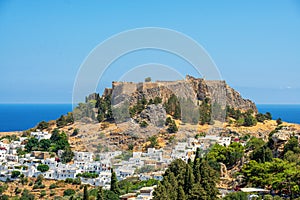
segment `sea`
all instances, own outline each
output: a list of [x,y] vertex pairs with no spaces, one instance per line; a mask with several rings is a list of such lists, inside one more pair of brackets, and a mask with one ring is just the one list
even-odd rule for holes
[[66,114],[72,110],[72,104],[0,104],[0,132],[19,131],[26,130],[35,126],[40,122],[44,120],[45,121],[54,120],[58,118],[62,115]]
[[[72,110],[72,104],[0,104],[0,132],[17,131],[21,131],[26,130],[35,126],[41,121],[45,121],[54,120],[58,118],[62,115],[66,114]],[[262,113],[270,112],[274,120],[280,118],[284,121],[292,123],[296,123],[300,124],[300,105],[279,105],[257,104],[258,111]]]

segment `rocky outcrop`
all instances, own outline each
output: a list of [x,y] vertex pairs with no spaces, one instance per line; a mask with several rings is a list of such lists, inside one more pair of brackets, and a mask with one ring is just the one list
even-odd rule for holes
[[166,112],[162,105],[160,104],[157,105],[153,104],[154,105],[149,105],[141,112],[140,117],[143,121],[143,119],[148,121],[152,124],[159,127],[163,127],[165,122],[164,120],[167,117]]
[[206,98],[210,98],[214,102],[216,102],[223,106],[227,105],[233,108],[238,109],[245,110],[252,109],[256,114],[257,110],[255,105],[251,100],[245,99],[236,91],[232,88],[227,85],[225,81],[218,81],[207,80],[200,78],[195,78],[191,76],[186,76],[186,80],[172,81],[162,81],[141,83],[125,82],[112,82],[112,89],[105,89],[103,96],[112,95],[114,105],[119,103],[125,100],[132,104],[136,103],[138,99],[142,99],[144,96],[148,101],[157,97],[161,97],[163,102],[166,102],[171,95],[174,94],[179,98],[191,99],[194,104],[196,105],[198,101],[202,101]]
[[274,142],[273,147],[276,151],[277,154],[281,154],[283,152],[285,144],[289,141],[293,134],[288,128],[284,128],[283,130],[280,130],[273,134],[271,138],[272,138],[273,142]]
[[225,179],[229,177],[226,165],[222,163],[218,163],[220,164],[220,178],[221,178]]
[[214,80],[206,80],[199,78],[195,78],[191,76],[186,76],[186,81],[190,83],[193,87],[193,88],[196,93],[199,100],[204,100],[202,99],[208,98],[212,99],[222,105],[227,105],[233,108],[237,109],[244,110],[244,111],[250,109],[254,111],[256,114],[257,110],[256,105],[250,100],[242,98],[242,97],[239,93],[229,86],[227,85],[225,81],[218,80],[212,81]]

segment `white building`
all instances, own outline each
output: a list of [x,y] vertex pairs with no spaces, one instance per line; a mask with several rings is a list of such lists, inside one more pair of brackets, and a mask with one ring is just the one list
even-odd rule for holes
[[94,154],[90,152],[74,152],[74,160],[77,161],[92,162],[93,160],[93,156]]
[[0,162],[2,162],[6,161],[7,149],[4,147],[0,147]]
[[151,187],[144,187],[139,190],[139,194],[140,193],[136,198],[136,200],[151,200],[153,198],[153,194],[155,187],[155,186]]
[[7,154],[6,157],[6,159],[7,161],[18,162],[18,156],[16,155],[11,154]]
[[43,139],[50,139],[52,134],[50,134],[47,132],[37,131],[39,132],[31,132],[31,136],[32,136],[39,140],[39,141]]

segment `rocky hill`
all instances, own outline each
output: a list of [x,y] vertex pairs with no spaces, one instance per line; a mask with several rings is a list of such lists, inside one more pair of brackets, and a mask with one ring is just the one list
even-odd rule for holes
[[124,82],[112,82],[112,88],[106,88],[103,94],[105,96],[112,95],[113,100],[115,105],[127,99],[131,104],[144,97],[148,100],[153,99],[157,97],[161,98],[163,103],[167,101],[173,93],[179,98],[191,99],[195,104],[199,101],[202,101],[206,98],[210,98],[214,102],[216,102],[223,106],[227,105],[233,108],[241,110],[247,110],[252,109],[256,114],[257,110],[255,104],[251,100],[245,99],[236,91],[234,89],[227,85],[225,81],[217,81],[207,80],[200,78],[195,78],[191,76],[187,75],[185,80],[173,81],[168,81],[146,82],[142,83]]

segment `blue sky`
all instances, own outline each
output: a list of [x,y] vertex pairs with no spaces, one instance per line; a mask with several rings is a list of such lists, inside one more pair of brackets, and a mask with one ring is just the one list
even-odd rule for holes
[[[0,103],[71,103],[73,84],[80,65],[92,49],[101,42],[113,35],[125,30],[143,27],[162,27],[176,30],[190,36],[205,48],[217,65],[224,79],[244,96],[253,100],[257,103],[276,104],[300,104],[300,84],[299,80],[300,72],[300,3],[295,0],[277,1],[190,1],[186,4],[182,1],[56,1],[11,1],[1,0],[0,8]],[[141,62],[159,62],[160,58],[169,64],[180,65],[180,60],[178,63],[169,56],[158,55],[158,53],[145,52],[137,55],[131,60],[137,60]],[[107,82],[100,83],[99,90],[110,85],[109,79],[113,80],[120,77],[113,76],[120,66],[130,64],[130,60],[125,58],[112,67],[112,73],[106,76]],[[187,66],[182,65],[181,70],[182,70]]]

